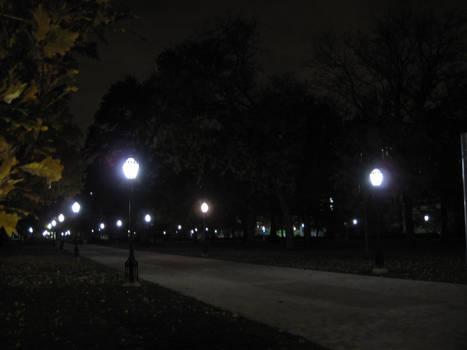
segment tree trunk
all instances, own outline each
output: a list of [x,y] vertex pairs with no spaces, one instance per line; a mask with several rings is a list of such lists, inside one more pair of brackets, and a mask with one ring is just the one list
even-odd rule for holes
[[269,239],[272,243],[273,242],[277,240],[277,231],[278,227],[277,220],[277,212],[273,209],[271,207],[270,214],[270,220],[271,224],[270,231]]
[[293,249],[294,247],[293,227],[289,209],[288,203],[287,203],[284,195],[280,193],[278,196],[281,210],[282,214],[283,222],[285,226],[286,236],[286,248],[289,249]]
[[404,209],[404,217],[406,233],[409,244],[409,248],[413,249],[415,246],[414,224],[413,221],[413,204],[412,200],[409,196],[405,195],[404,195],[403,199]]
[[243,243],[247,244],[251,243],[254,239],[256,223],[256,216],[252,207],[249,203],[246,207],[246,210],[244,214],[243,227],[244,234],[243,239]]
[[307,247],[311,246],[311,219],[309,215],[305,215],[303,219],[303,223],[305,224],[304,229],[304,236],[305,246]]
[[441,233],[440,231],[441,237],[440,237],[443,241],[447,240],[448,230],[448,216],[447,199],[445,193],[441,192],[441,204],[440,213],[441,219]]

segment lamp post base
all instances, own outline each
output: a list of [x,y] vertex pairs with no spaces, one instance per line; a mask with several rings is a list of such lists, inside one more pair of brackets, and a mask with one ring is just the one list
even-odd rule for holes
[[74,257],[79,257],[79,250],[78,245],[76,240],[74,243]]
[[129,258],[126,260],[125,265],[125,280],[127,280],[129,284],[130,283],[134,283],[139,280],[137,279],[139,278],[138,273],[138,263],[135,258],[133,254],[130,254]]

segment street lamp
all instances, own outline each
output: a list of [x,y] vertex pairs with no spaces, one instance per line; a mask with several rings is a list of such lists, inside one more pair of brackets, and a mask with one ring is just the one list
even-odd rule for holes
[[[63,234],[64,233],[62,233],[59,238],[60,239],[59,248],[61,250],[63,250],[64,243]],[[64,214],[60,213],[57,218],[58,218],[59,223],[63,223],[65,219],[65,218]]]
[[[131,224],[131,187],[128,201],[129,215],[128,221],[129,243],[129,256],[125,264],[125,275],[128,276],[128,283],[134,283],[138,278],[138,264],[134,256],[133,240],[133,236]],[[133,158],[131,157],[126,159],[122,167],[123,173],[127,180],[133,180],[137,177],[139,169],[139,163]]]
[[209,233],[207,233],[207,229],[205,223],[205,218],[209,210],[209,205],[205,202],[203,202],[200,207],[200,209],[202,214],[203,228],[201,236],[203,241],[202,244],[202,255],[207,257],[208,251],[209,237]]
[[144,218],[144,220],[146,223],[150,223],[152,219],[150,214],[146,214]]
[[374,190],[374,205],[376,217],[377,234],[378,240],[376,253],[375,258],[375,265],[377,270],[381,272],[385,272],[384,267],[384,255],[382,247],[381,237],[381,233],[382,219],[380,198],[376,198],[376,191],[383,186],[384,176],[382,169],[376,168],[370,172],[369,177],[370,182]]
[[[78,246],[77,237],[78,230],[75,229],[75,231],[73,235],[74,239],[74,256],[77,257],[79,256],[79,250]],[[72,212],[76,215],[80,212],[81,207],[79,203],[76,201],[72,204],[71,208]]]
[[118,219],[116,222],[116,226],[119,227],[121,227],[123,223],[122,224],[122,220]]

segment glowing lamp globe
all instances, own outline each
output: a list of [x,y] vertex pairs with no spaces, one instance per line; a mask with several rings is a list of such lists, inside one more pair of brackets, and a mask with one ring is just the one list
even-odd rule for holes
[[99,227],[102,231],[105,227],[105,224],[104,223],[100,223]]
[[430,220],[430,216],[429,215],[425,215],[424,217],[424,221],[427,222]]
[[29,227],[28,229],[29,233],[33,233],[33,231],[34,231],[32,227]]
[[119,218],[116,222],[116,226],[119,227],[123,226],[122,225],[122,222]]
[[74,202],[71,208],[74,214],[75,212],[75,214],[79,213],[80,209],[81,208],[79,203],[78,202]]
[[370,183],[375,187],[380,187],[383,182],[384,177],[382,172],[380,169],[376,168],[371,171],[369,176],[370,180]]
[[353,219],[352,221],[353,225],[357,225],[358,223],[358,219]]
[[139,165],[137,161],[133,158],[131,157],[125,160],[122,168],[124,174],[126,178],[131,180],[136,178],[138,174],[139,169]]
[[54,218],[51,222],[51,224],[54,228],[57,224],[57,222]]
[[205,202],[203,202],[201,206],[201,209],[202,213],[207,213],[209,209],[209,207],[207,203]]
[[63,214],[59,214],[58,217],[58,221],[60,222],[64,222],[65,218]]
[[151,219],[152,219],[150,215],[148,214],[146,214],[144,218],[145,222],[149,223],[150,221],[151,223]]

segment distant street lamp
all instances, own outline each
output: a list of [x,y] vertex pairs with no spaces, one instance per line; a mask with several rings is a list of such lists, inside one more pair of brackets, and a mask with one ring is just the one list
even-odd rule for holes
[[377,239],[378,240],[376,253],[375,256],[375,265],[377,269],[383,272],[384,268],[384,256],[381,239],[382,222],[381,203],[381,198],[376,198],[379,197],[377,192],[381,187],[383,183],[384,179],[384,175],[381,169],[375,168],[370,172],[369,177],[370,182],[374,190],[373,191],[374,205],[376,217],[376,221]]
[[[78,230],[76,229],[75,228],[73,236],[74,238],[74,255],[75,257],[79,257],[79,251],[77,239]],[[71,208],[72,212],[76,215],[75,216],[80,212],[81,206],[76,200],[72,205]]]
[[59,214],[58,217],[58,219],[60,223],[64,222],[65,218],[66,217],[62,214]]
[[28,231],[31,235],[34,231],[35,230],[31,227],[30,228],[29,226]]
[[144,220],[146,223],[150,223],[152,219],[150,214],[146,214],[144,218]]
[[72,207],[71,208],[73,213],[78,214],[81,208],[80,204],[79,203],[75,201],[72,205]]
[[104,230],[105,229],[105,225],[102,221],[99,225],[100,230]]
[[[128,283],[134,283],[138,278],[138,264],[136,260],[134,255],[133,240],[133,233],[131,225],[131,198],[132,188],[130,188],[130,193],[128,201],[128,208],[129,212],[128,217],[129,248],[129,256],[125,264],[125,273],[128,279]],[[123,173],[127,180],[133,180],[137,177],[139,170],[139,164],[134,158],[130,157],[131,158],[126,159],[122,167]]]
[[424,221],[427,222],[430,220],[430,216],[429,215],[425,215],[424,217]]
[[201,213],[202,213],[202,217],[203,227],[201,235],[202,241],[202,254],[203,256],[207,256],[209,247],[209,233],[207,228],[205,224],[205,219],[207,214],[209,210],[209,205],[205,202],[203,202],[200,207]]
[[118,219],[116,222],[116,226],[119,227],[121,227],[123,223],[122,224],[122,220]]

